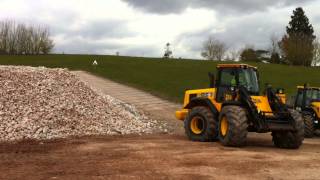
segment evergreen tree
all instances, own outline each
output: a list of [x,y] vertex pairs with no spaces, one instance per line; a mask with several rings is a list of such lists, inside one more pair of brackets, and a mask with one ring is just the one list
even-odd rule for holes
[[280,64],[281,62],[281,60],[279,54],[275,52],[276,53],[272,53],[270,60],[271,63]]
[[315,38],[314,31],[312,26],[309,22],[309,20],[300,6],[293,11],[293,15],[291,16],[291,20],[286,28],[287,33],[282,39],[280,45],[285,60],[291,64],[296,65],[310,66],[312,62],[313,56],[313,42]]
[[259,62],[259,59],[254,49],[250,48],[247,48],[243,50],[240,55],[240,60],[242,61],[249,62],[247,61],[255,62]]

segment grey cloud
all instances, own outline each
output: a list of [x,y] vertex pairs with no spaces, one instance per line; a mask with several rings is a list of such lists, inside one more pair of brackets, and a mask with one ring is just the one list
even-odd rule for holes
[[320,23],[320,15],[316,15],[313,17],[313,21],[310,22],[313,23],[315,24],[313,25],[319,25]]
[[82,27],[82,28],[71,33],[73,33],[78,34],[86,38],[94,39],[107,38],[118,38],[127,37],[132,35],[134,34],[130,32],[126,26],[126,22],[122,21],[114,20],[110,20],[106,21],[97,21],[88,23]]
[[210,36],[211,36],[221,41],[226,43],[228,48],[233,49],[240,49],[247,45],[254,45],[255,48],[260,49],[268,49],[270,44],[270,36],[274,35],[280,38],[283,34],[285,30],[285,26],[278,22],[273,22],[272,19],[261,21],[261,17],[256,17],[258,18],[244,19],[240,21],[235,21],[226,25],[225,30],[220,32],[214,32],[214,26],[204,29],[200,31],[185,33],[178,36],[175,40],[173,44],[179,45],[185,47],[188,51],[190,56],[196,56],[200,57],[201,49],[202,51],[203,42]]
[[54,33],[54,35],[63,34],[68,37],[71,36],[75,37],[76,36],[92,40],[98,40],[104,38],[121,38],[125,37],[132,36],[135,34],[126,27],[127,26],[127,22],[118,20],[103,20],[99,21],[94,21],[88,22],[83,25],[77,29],[69,29],[69,26],[55,26],[53,27]]
[[104,42],[88,41],[88,40],[77,37],[73,38],[71,38],[66,42],[57,42],[56,47],[53,51],[57,53],[62,53],[64,52],[74,54],[114,54],[118,51],[121,55],[128,56],[153,56],[157,57],[162,55],[159,54],[159,49],[153,46],[142,45],[130,46],[123,44],[116,43],[112,42]]
[[122,0],[129,5],[135,8],[140,9],[147,12],[159,14],[178,13],[182,12],[189,7],[196,8],[203,8],[216,10],[217,12],[225,14],[226,13],[247,13],[266,10],[271,7],[281,7],[295,5],[300,5],[314,0],[303,0],[305,1],[297,0],[160,0]]
[[[216,33],[214,25],[200,31],[183,33],[172,42],[172,48],[179,47],[179,50],[173,52],[175,57],[200,57],[200,53],[203,41],[210,35],[226,43],[231,48],[240,48],[247,44],[253,44],[257,48],[268,48],[269,40],[271,34],[275,33],[280,36],[284,32],[287,19],[281,24],[272,13],[272,11],[260,13],[256,11],[268,11],[270,8],[281,9],[281,7],[305,5],[313,0],[212,0],[122,0],[132,7],[140,10],[144,12],[159,14],[182,13],[188,8],[200,8],[211,9],[218,13],[220,22],[216,22],[224,31]],[[36,24],[47,24],[50,28],[55,41],[56,47],[55,52],[77,53],[84,54],[113,54],[118,50],[121,55],[144,56],[153,56],[158,57],[162,56],[163,48],[146,41],[150,45],[141,45],[141,41],[135,45],[127,42],[126,37],[143,36],[143,32],[137,32],[127,26],[129,22],[135,19],[126,20],[102,19],[101,18],[89,19],[81,17],[78,10],[70,8],[47,8],[45,3],[39,5],[38,1],[34,1],[34,5],[28,14],[21,18],[22,21],[28,20],[28,22]],[[310,18],[312,24],[317,25],[320,23],[320,17],[315,10]],[[246,16],[244,14],[252,13],[256,12],[252,15]],[[44,20],[48,14],[51,18]],[[289,20],[291,11],[287,15]],[[197,22],[193,26],[198,27]],[[117,14],[121,16],[120,10]],[[143,16],[151,15],[146,13]],[[286,7],[282,9],[286,11]],[[81,26],[76,26],[81,23]]]
[[142,57],[146,56],[157,57],[161,57],[163,52],[161,50],[163,49],[158,49],[157,47],[151,46],[135,46],[133,47],[130,46],[123,48],[120,50],[120,54],[123,55],[138,56]]
[[71,38],[66,42],[56,42],[56,48],[53,50],[57,53],[61,53],[64,52],[68,53],[85,54],[99,54],[114,53],[125,46],[119,44],[104,42],[100,42],[88,41],[84,39],[78,38]]
[[210,27],[199,31],[193,32],[189,32],[181,34],[174,40],[173,44],[176,45],[181,45],[186,48],[186,50],[190,52],[191,53],[199,53],[201,52],[203,43],[205,39],[212,35],[212,33],[211,32],[213,27]]
[[148,12],[163,14],[172,13],[178,13],[182,12],[185,8],[187,8],[189,4],[187,1],[183,0],[122,0],[127,3],[131,6],[138,9],[144,10]]

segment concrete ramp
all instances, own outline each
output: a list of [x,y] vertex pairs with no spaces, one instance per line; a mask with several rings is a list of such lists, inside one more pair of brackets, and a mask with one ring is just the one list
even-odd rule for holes
[[73,71],[73,73],[79,77],[83,81],[87,83],[92,87],[96,89],[101,92],[116,98],[120,100],[133,105],[144,112],[150,117],[157,120],[164,121],[170,125],[169,131],[175,133],[183,133],[183,123],[175,119],[174,114],[176,110],[181,108],[182,105],[170,102],[170,101],[162,99],[147,92],[122,84],[113,81],[105,78],[99,77],[84,71]]

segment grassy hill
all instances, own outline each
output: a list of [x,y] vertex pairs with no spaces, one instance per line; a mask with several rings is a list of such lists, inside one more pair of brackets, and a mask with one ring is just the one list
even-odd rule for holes
[[[57,67],[68,68],[72,70],[84,70],[100,76],[109,78],[150,92],[153,94],[175,101],[181,102],[185,89],[202,88],[208,87],[208,77],[207,75],[209,71],[214,72],[218,62],[210,61],[188,60],[166,60],[154,58],[143,58],[112,56],[84,55],[44,55],[42,56],[0,56],[0,64],[5,65],[25,65],[34,66]],[[285,88],[286,92],[291,95],[294,94],[296,85],[300,84],[309,83],[314,86],[320,86],[320,68],[314,68],[298,67],[282,65],[255,63],[249,63],[258,67],[260,72],[261,86],[263,89],[265,83],[269,83],[276,87],[280,87]],[[98,62],[99,66],[95,68],[90,65],[95,58]]]

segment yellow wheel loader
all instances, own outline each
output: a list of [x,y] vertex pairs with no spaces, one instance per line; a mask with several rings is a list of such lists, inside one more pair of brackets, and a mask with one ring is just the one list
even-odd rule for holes
[[314,136],[314,131],[318,129],[320,129],[320,122],[319,124],[320,118],[320,87],[309,87],[306,85],[302,86],[298,86],[297,88],[297,92],[296,97],[294,103],[294,109],[298,110],[302,114],[304,121],[305,127],[304,131],[305,135],[305,137],[310,138]]
[[219,140],[223,145],[239,147],[245,145],[248,132],[252,132],[263,133],[272,132],[272,139],[275,146],[282,148],[289,148],[294,149],[299,148],[303,141],[304,137],[304,127],[303,120],[299,112],[288,108],[285,104],[285,96],[280,88],[276,93],[269,85],[265,90],[263,95],[259,95],[260,90],[259,85],[259,77],[257,68],[246,64],[221,64],[217,66],[217,78],[215,79],[214,75],[209,72],[210,82],[210,88],[204,89],[188,90],[185,92],[183,109],[176,111],[176,118],[184,121],[185,132],[189,139],[193,141],[212,141]]

